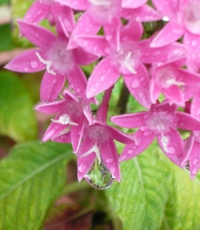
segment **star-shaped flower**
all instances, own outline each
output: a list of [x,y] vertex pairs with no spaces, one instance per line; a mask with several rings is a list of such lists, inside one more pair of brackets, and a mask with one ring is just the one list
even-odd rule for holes
[[34,45],[38,47],[31,50],[25,52],[15,58],[4,67],[8,69],[19,72],[37,72],[46,69],[46,71],[44,75],[41,83],[40,94],[41,100],[46,102],[50,101],[54,101],[60,93],[64,85],[67,77],[69,84],[75,91],[81,95],[85,96],[86,78],[83,72],[78,65],[86,65],[92,63],[97,57],[88,53],[81,48],[77,48],[72,50],[67,50],[68,40],[64,33],[59,33],[57,36],[43,27],[24,22],[25,21],[17,20],[20,26],[20,30],[23,35],[31,41]]
[[146,111],[133,114],[127,114],[119,116],[115,116],[110,119],[115,124],[127,128],[139,128],[133,136],[134,142],[131,144],[126,145],[120,157],[121,161],[127,160],[136,156],[142,152],[151,144],[155,137],[156,137],[159,144],[161,148],[168,158],[177,165],[181,166],[181,161],[184,155],[183,146],[183,142],[181,136],[177,130],[179,128],[185,130],[200,130],[200,123],[197,119],[190,115],[182,112],[177,111],[177,107],[175,105],[171,105],[166,102],[162,102],[164,103],[152,105],[150,111]]

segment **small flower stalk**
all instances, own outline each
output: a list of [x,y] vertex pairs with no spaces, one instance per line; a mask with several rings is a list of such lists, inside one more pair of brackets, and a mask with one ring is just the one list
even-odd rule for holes
[[[29,73],[44,71],[40,89],[40,102],[35,106],[35,110],[52,115],[50,124],[42,138],[43,142],[50,140],[63,143],[71,143],[74,153],[77,157],[77,177],[80,182],[83,178],[96,189],[106,189],[116,180],[121,181],[120,162],[132,159],[145,150],[156,139],[160,148],[169,160],[181,168],[188,168],[192,180],[200,169],[200,43],[200,2],[196,0],[154,0],[150,3],[144,0],[36,0],[22,19],[18,19],[20,35],[26,37],[35,47],[22,53],[7,64],[5,68],[13,71]],[[144,109],[133,113],[117,114],[117,107],[110,120],[109,104],[112,94],[113,87],[118,83],[121,78],[129,93]],[[96,64],[88,77],[82,67]],[[44,20],[48,20],[52,30],[47,29],[38,24]],[[125,144],[122,153],[118,152],[115,141]],[[120,128],[134,129],[134,132],[123,133]],[[104,95],[102,101],[97,101],[98,95]],[[96,112],[91,108],[96,107]],[[159,23],[162,27],[158,28]]]

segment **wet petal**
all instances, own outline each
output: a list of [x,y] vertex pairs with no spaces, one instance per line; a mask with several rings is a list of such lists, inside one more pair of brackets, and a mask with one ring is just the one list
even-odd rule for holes
[[56,36],[51,32],[45,28],[42,27],[37,25],[27,23],[22,21],[23,20],[18,20],[18,23],[20,27],[20,31],[22,34],[24,36],[34,44],[34,45],[39,47],[43,49],[48,49],[52,47],[52,44],[54,44],[56,40]]
[[165,26],[157,35],[153,40],[150,46],[153,47],[158,47],[167,45],[177,40],[184,34],[184,30],[182,26],[175,23],[169,22],[165,25]]
[[88,49],[87,51],[79,47],[73,50],[74,57],[74,61],[79,65],[88,65],[92,63],[98,59],[98,56],[94,54],[88,52]]
[[66,79],[67,78],[63,75],[58,75],[60,74],[54,75],[53,75],[49,73],[48,74],[47,70],[43,76],[41,83],[40,90],[40,95],[41,101],[46,102],[54,101],[61,92],[62,88],[63,89]]
[[82,10],[80,11],[85,10],[86,10],[88,5],[88,1],[86,0],[72,0],[74,1],[68,0],[55,0],[58,2],[62,4],[63,5],[65,5],[76,10]]
[[124,133],[119,130],[116,129],[111,126],[107,126],[108,131],[109,130],[111,137],[119,142],[123,143],[128,144],[132,143],[133,139],[132,136],[129,135],[128,137],[128,135]]
[[154,133],[153,133],[149,131],[143,131],[139,129],[133,136],[133,144],[130,144],[126,145],[121,155],[120,156],[120,161],[123,161],[128,160],[136,156],[141,153],[151,144],[154,139],[155,136]]
[[122,127],[127,128],[134,128],[139,127],[143,125],[146,119],[146,114],[147,116],[148,112],[140,112],[138,113],[132,114],[128,114],[117,116],[115,116],[111,117],[111,121],[115,124]]
[[135,1],[129,0],[122,0],[121,6],[125,8],[136,8],[141,6],[147,2],[147,0],[139,0]]
[[176,124],[178,128],[185,130],[191,130],[196,131],[194,130],[199,131],[200,129],[200,121],[194,117],[193,117],[189,114],[188,114],[181,112],[177,111],[176,113],[177,119]]
[[119,77],[119,72],[118,74],[116,66],[113,65],[111,59],[109,58],[105,58],[96,66],[91,75],[88,82],[86,94],[88,98],[90,98],[100,93],[109,88],[116,82]]
[[42,51],[39,49],[31,49],[19,55],[10,61],[4,68],[17,72],[21,72],[30,73],[37,72],[45,69],[46,67],[46,65],[45,65],[39,61],[37,56],[36,53],[43,55],[43,51]]
[[43,113],[48,114],[54,114],[60,112],[65,109],[65,104],[68,102],[65,100],[57,100],[59,101],[55,101],[48,103],[43,103],[43,102],[35,106],[34,109]]
[[58,135],[53,137],[52,140],[53,142],[66,143],[71,143],[71,136],[69,131],[63,134],[58,134]]
[[198,142],[194,142],[192,149],[190,153],[190,173],[191,179],[195,179],[194,178],[198,172],[200,168],[200,153],[199,155],[200,143]]
[[171,86],[165,88],[163,87],[161,91],[162,91],[165,96],[172,102],[178,105],[183,106],[185,105],[184,99],[181,91],[179,87],[175,85],[171,85]]
[[121,29],[120,38],[121,41],[139,41],[143,33],[143,28],[141,23],[139,22],[137,22],[133,20],[131,21],[129,21],[129,23]]
[[140,66],[136,69],[136,73],[133,75],[124,75],[124,77],[125,83],[130,92],[139,103],[143,106],[148,109],[150,109],[151,104],[150,97],[149,85],[150,81],[148,73],[146,69],[143,65],[138,65]]
[[108,169],[117,181],[120,181],[121,178],[120,173],[120,169],[119,165],[118,156],[117,150],[113,140],[109,139],[111,140],[106,141],[101,144],[99,148],[100,148],[100,152],[102,159],[103,162]]
[[78,158],[77,167],[78,172],[77,173],[78,177],[78,181],[81,181],[83,179],[85,175],[89,170],[94,162],[94,161],[96,158],[96,154],[94,152],[86,156],[82,157],[82,155],[88,151],[88,150],[92,148],[94,144],[93,141],[88,138],[81,144],[78,154]]
[[181,161],[181,167],[184,167],[190,159],[190,155],[195,139],[195,137],[193,133],[192,132],[188,138],[184,140],[184,153],[183,157]]
[[35,1],[32,5],[28,10],[25,15],[23,19],[25,22],[36,23],[38,23],[42,21],[47,16],[51,9],[51,6],[49,4],[45,4],[40,1]]
[[191,114],[195,117],[199,119],[200,119],[200,105],[199,107],[200,103],[200,91],[198,91],[195,95],[192,102],[191,107]]
[[183,141],[179,133],[179,132],[172,128],[169,128],[171,129],[167,132],[162,134],[157,135],[157,139],[160,146],[163,151],[170,160],[179,166],[181,166],[181,161],[183,157],[184,153],[183,148]]
[[154,105],[155,104],[160,95],[161,89],[160,91],[160,86],[155,83],[153,77],[150,81],[150,95],[151,101]]

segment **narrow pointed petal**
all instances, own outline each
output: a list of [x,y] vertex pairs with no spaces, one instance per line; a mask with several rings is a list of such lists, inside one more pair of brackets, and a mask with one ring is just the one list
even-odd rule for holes
[[162,90],[161,90],[168,99],[172,102],[178,105],[183,106],[185,105],[184,99],[181,91],[179,87],[175,85],[171,85],[170,87],[166,88],[162,88]]
[[156,84],[155,83],[153,79],[151,79],[150,82],[150,98],[152,103],[155,104],[160,95],[161,89],[160,91],[160,86],[159,86]]
[[163,151],[170,160],[176,164],[181,167],[181,161],[183,157],[184,153],[183,148],[183,142],[181,137],[178,131],[172,128],[169,128],[171,129],[167,132],[163,134],[159,135],[157,135],[157,139],[160,146]]
[[43,55],[43,51],[42,51],[39,49],[32,49],[28,50],[19,55],[10,61],[4,68],[17,72],[22,72],[29,73],[38,72],[45,69],[46,67],[46,65],[45,65],[39,61],[37,56],[36,53]]
[[61,92],[62,88],[63,89],[66,79],[67,78],[63,75],[58,75],[60,74],[54,75],[53,75],[49,73],[48,74],[47,70],[43,76],[40,88],[40,95],[41,101],[46,102],[50,102],[55,100]]
[[51,103],[46,103],[44,102],[40,103],[34,107],[34,109],[43,113],[48,114],[54,114],[59,112],[62,111],[67,101],[65,100],[56,100],[58,101],[49,102]]
[[142,126],[143,122],[144,123],[146,119],[147,112],[141,112],[133,114],[128,114],[117,116],[115,116],[111,117],[111,121],[115,124],[122,127],[127,128],[134,128]]
[[119,130],[116,129],[111,126],[107,126],[108,131],[109,129],[110,134],[113,139],[118,141],[119,142],[126,144],[129,144],[133,142],[133,140],[132,136],[129,135],[128,137],[128,135],[124,133]]
[[98,31],[100,28],[100,26],[92,22],[91,19],[87,13],[87,12],[83,14],[79,19],[71,35],[70,42],[69,40],[68,47],[66,48],[71,49],[79,47],[76,41],[77,37],[82,36],[91,35],[95,35]]
[[147,2],[147,0],[139,0],[135,1],[131,0],[122,0],[121,6],[125,8],[136,8],[141,6]]
[[87,51],[79,47],[73,50],[74,57],[74,61],[79,65],[88,65],[92,63],[98,59],[98,56],[94,54],[90,53]]
[[154,133],[149,132],[147,133],[139,129],[134,135],[133,137],[134,139],[133,144],[130,144],[126,145],[121,155],[120,156],[120,162],[123,161],[128,160],[136,156],[144,151],[153,141],[155,136]]
[[101,36],[81,36],[77,38],[76,41],[81,47],[87,51],[87,52],[100,57],[105,56],[106,56],[110,53],[110,49],[111,49],[109,44],[106,40],[105,37]]
[[200,75],[195,73],[189,72],[188,70],[182,69],[177,69],[176,72],[176,79],[181,82],[183,82],[186,86],[190,86],[192,87],[196,86],[200,86]]
[[177,40],[184,34],[184,30],[182,26],[175,23],[169,22],[165,25],[165,26],[157,35],[153,40],[150,46],[153,47],[159,47],[167,45]]
[[60,134],[56,136],[55,135],[52,139],[53,142],[66,143],[71,143],[71,136],[69,131],[63,134]]
[[100,145],[100,149],[102,160],[105,165],[117,181],[119,182],[121,178],[120,173],[120,169],[119,165],[118,156],[117,150],[113,140],[108,140],[110,141],[105,141],[104,143]]
[[177,118],[176,124],[178,128],[185,130],[187,130],[200,131],[200,121],[194,117],[191,116],[191,115],[181,112],[178,111],[176,114]]
[[195,138],[194,133],[193,135],[193,131],[188,138],[184,140],[184,153],[183,157],[181,161],[181,167],[185,167],[185,166],[188,162],[189,160],[190,162],[190,155],[194,144]]
[[43,49],[47,49],[51,48],[53,43],[56,41],[56,37],[53,33],[46,29],[40,26],[24,22],[22,20],[18,20],[19,28],[20,26],[20,31],[22,34],[24,36],[34,44],[34,45],[39,47]]
[[78,177],[78,181],[81,181],[87,173],[91,167],[94,162],[95,158],[96,158],[96,154],[94,153],[92,153],[86,156],[82,157],[83,154],[87,152],[87,151],[93,147],[94,143],[88,137],[82,144],[78,153],[78,157],[77,168],[78,172],[77,173]]
[[81,138],[80,137],[81,131],[83,128],[84,124],[83,119],[84,121],[84,117],[83,116],[80,120],[79,118],[78,125],[79,126],[75,126],[71,127],[71,142],[73,149],[74,153],[77,153],[78,149],[78,148],[80,145]]
[[148,73],[146,69],[143,65],[140,65],[136,70],[137,72],[133,75],[124,75],[124,77],[125,83],[130,92],[139,103],[143,106],[148,109],[150,109],[151,104],[150,97],[149,85],[150,81]]
[[76,92],[77,92],[78,95],[85,97],[86,86],[87,82],[86,77],[84,73],[80,67],[76,66],[75,66],[67,72],[67,77],[69,84],[70,82],[70,87]]
[[191,179],[195,179],[194,178],[198,172],[200,168],[200,154],[199,156],[200,143],[196,141],[195,141],[193,145],[193,147],[190,153],[190,173]]
[[191,114],[198,119],[200,119],[200,105],[199,107],[200,103],[200,91],[198,91],[195,95],[192,102],[191,107]]
[[23,19],[23,21],[31,23],[37,23],[41,22],[45,17],[46,19],[46,17],[50,11],[50,7],[51,8],[49,4],[45,4],[40,1],[35,1],[32,5],[28,10],[25,15]]
[[117,67],[112,64],[112,60],[109,58],[105,58],[98,64],[92,73],[90,77],[88,82],[86,94],[87,98],[90,98],[100,93],[109,88],[116,82],[119,77],[119,73],[117,71]]
[[60,3],[61,3],[61,4],[69,7],[76,10],[82,10],[80,11],[85,10],[86,10],[88,5],[88,1],[86,0],[72,0],[74,1],[68,0],[55,0]]
[[120,38],[121,41],[139,41],[143,33],[143,27],[141,23],[139,22],[137,22],[133,20],[131,21],[129,21],[129,23],[121,29]]

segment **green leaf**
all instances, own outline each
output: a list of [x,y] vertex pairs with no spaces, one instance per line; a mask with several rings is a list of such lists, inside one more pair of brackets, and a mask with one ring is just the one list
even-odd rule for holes
[[27,140],[35,139],[37,134],[37,126],[36,119],[33,108],[33,104],[30,97],[28,92],[25,88],[20,79],[16,77],[16,75],[10,72],[5,71],[1,71],[0,74],[0,134],[9,136],[15,140],[19,142]]
[[0,25],[0,51],[4,51],[9,50],[14,48],[14,46],[12,42],[11,31],[11,25],[9,24],[2,24],[4,25]]
[[122,180],[119,184],[115,183],[111,188],[106,191],[110,203],[114,210],[118,215],[121,219],[123,226],[123,230],[152,230],[157,228],[161,224],[162,218],[164,211],[165,205],[167,201],[169,189],[168,183],[169,184],[171,175],[166,164],[165,160],[155,151],[152,148],[151,151],[145,152],[133,159],[128,161],[121,164]]
[[135,158],[121,164],[122,180],[120,184],[115,183],[111,188],[105,191],[111,206],[121,220],[123,225],[123,230],[183,230],[199,230],[200,222],[200,212],[199,214],[200,205],[199,201],[200,195],[200,182],[198,178],[193,181],[191,180],[186,172],[170,162],[158,148],[158,147],[153,144],[149,149]]
[[11,2],[9,1],[11,0],[0,0],[0,5],[7,3]]
[[21,144],[15,147],[7,158],[3,159],[0,163],[0,230],[36,230],[40,229],[43,223],[52,203],[60,194],[66,182],[66,164],[73,156],[72,151],[70,146],[65,144],[51,143],[40,143],[35,141]]

